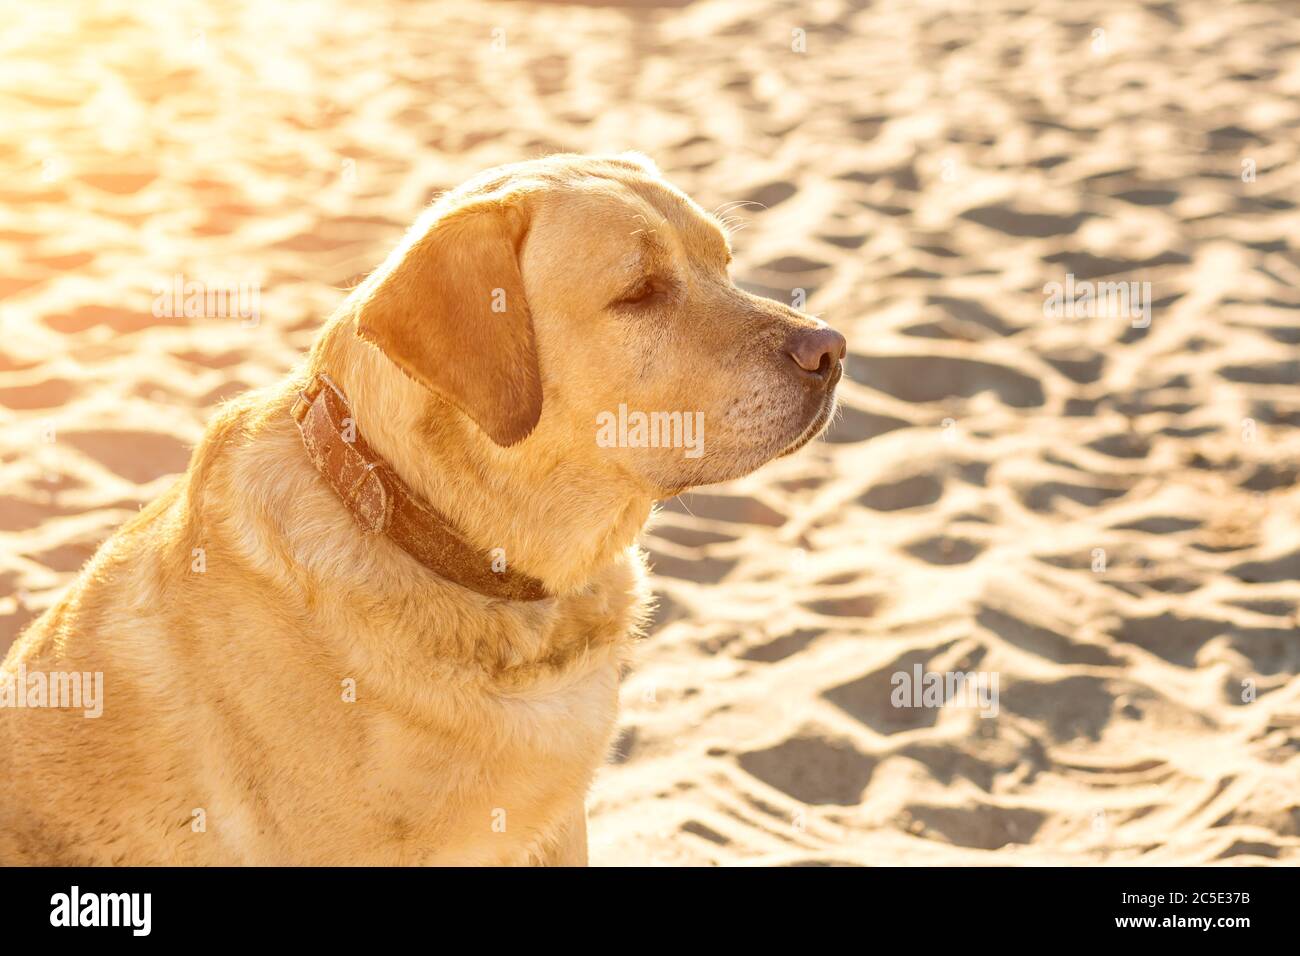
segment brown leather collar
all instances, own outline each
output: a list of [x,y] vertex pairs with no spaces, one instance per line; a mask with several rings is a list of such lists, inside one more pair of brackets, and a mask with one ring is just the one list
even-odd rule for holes
[[[506,567],[494,572],[494,554],[477,549],[464,540],[448,520],[420,499],[367,444],[357,431],[346,395],[323,373],[318,373],[291,409],[312,462],[366,533],[383,533],[418,562],[441,577],[486,596],[517,601],[534,601],[549,597],[540,581]],[[504,559],[498,554],[496,564],[502,566]]]

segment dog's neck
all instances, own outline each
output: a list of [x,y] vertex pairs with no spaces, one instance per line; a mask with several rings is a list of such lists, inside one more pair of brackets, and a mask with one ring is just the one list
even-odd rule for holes
[[631,546],[648,518],[654,500],[647,490],[624,478],[601,473],[594,443],[577,442],[545,412],[536,432],[512,448],[498,448],[468,418],[412,380],[379,351],[356,336],[351,316],[341,313],[323,331],[310,357],[310,370],[327,372],[348,396],[358,430],[412,490],[453,522],[470,543],[485,552],[502,549],[508,566],[538,579],[557,597],[580,590]]

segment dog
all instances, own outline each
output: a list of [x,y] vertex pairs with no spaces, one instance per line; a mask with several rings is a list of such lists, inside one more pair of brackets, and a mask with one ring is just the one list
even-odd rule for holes
[[[663,178],[648,158],[627,154],[602,157],[558,155],[495,168],[440,197],[325,324],[305,361],[281,382],[230,401],[216,414],[179,482],[102,544],[65,594],[17,639],[0,672],[12,696],[77,675],[103,675],[102,713],[93,719],[62,706],[0,707],[0,863],[27,865],[582,865],[587,862],[585,795],[612,742],[620,678],[650,612],[646,570],[636,540],[655,503],[690,488],[740,477],[816,438],[833,414],[846,340],[820,320],[738,289],[729,278],[730,247],[722,224]],[[638,426],[599,442],[614,417]]]

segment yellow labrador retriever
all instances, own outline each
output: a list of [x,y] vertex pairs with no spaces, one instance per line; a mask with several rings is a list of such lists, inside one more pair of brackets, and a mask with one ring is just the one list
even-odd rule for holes
[[[814,438],[832,415],[845,341],[822,322],[737,289],[728,278],[729,246],[720,225],[640,158],[560,155],[491,170],[439,199],[324,327],[306,363],[280,384],[248,394],[219,411],[178,484],[103,544],[64,597],[19,637],[0,674],[0,864],[585,864],[585,794],[612,738],[621,666],[647,612],[645,573],[635,541],[656,500],[744,474]],[[89,719],[56,693],[102,674],[102,714]]]

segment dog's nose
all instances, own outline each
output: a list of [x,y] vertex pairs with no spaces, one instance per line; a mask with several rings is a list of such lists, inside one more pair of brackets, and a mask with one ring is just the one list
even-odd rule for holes
[[799,367],[805,371],[827,378],[846,353],[846,341],[843,335],[823,323],[815,328],[801,329],[793,334],[787,345],[788,352]]

